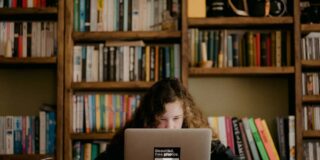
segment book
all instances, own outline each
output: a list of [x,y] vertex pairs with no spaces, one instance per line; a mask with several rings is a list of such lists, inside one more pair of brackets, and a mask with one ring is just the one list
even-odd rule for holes
[[275,156],[275,159],[279,160],[280,158],[278,152],[276,148],[273,140],[268,127],[266,122],[263,118],[261,122],[261,123],[265,131],[268,141],[270,144],[273,152]]
[[197,0],[199,1],[192,0],[188,0],[188,10],[187,8],[188,12],[186,13],[188,13],[188,17],[191,18],[205,18],[206,16],[206,1],[204,0]]
[[260,160],[259,154],[255,144],[255,142],[253,138],[249,123],[249,121],[247,117],[243,117],[245,118],[242,118],[243,126],[244,124],[245,133],[246,133],[249,145],[252,155],[252,158],[256,160]]
[[137,41],[107,41],[105,42],[105,46],[115,46],[113,47],[118,46],[145,46],[145,43],[141,40]]
[[269,160],[268,156],[262,141],[257,129],[253,118],[251,118],[253,117],[249,118],[249,125],[253,136],[257,146],[259,152],[262,160]]

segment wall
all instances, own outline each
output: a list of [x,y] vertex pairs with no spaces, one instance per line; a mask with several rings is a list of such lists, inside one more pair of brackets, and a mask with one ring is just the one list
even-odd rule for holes
[[34,115],[38,114],[38,110],[42,103],[56,104],[56,75],[54,67],[45,67],[39,66],[43,69],[33,68],[25,68],[19,67],[2,69],[5,67],[1,67],[0,72],[0,115]]

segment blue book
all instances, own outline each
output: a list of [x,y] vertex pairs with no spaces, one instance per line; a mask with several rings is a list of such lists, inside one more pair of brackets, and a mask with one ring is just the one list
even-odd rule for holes
[[21,116],[17,116],[15,117],[14,118],[14,129],[13,127],[14,131],[14,154],[22,154],[22,118]]

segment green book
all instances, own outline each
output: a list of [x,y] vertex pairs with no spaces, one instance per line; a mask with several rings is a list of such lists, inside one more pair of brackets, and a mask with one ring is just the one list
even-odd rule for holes
[[256,143],[258,150],[261,156],[262,160],[269,160],[267,153],[265,149],[262,141],[259,134],[254,122],[254,120],[251,116],[251,118],[249,118],[249,125],[252,132],[252,134]]

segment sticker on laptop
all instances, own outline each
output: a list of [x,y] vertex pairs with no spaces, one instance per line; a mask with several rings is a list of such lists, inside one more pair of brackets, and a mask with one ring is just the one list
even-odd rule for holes
[[154,160],[180,160],[180,147],[155,147],[154,150]]

